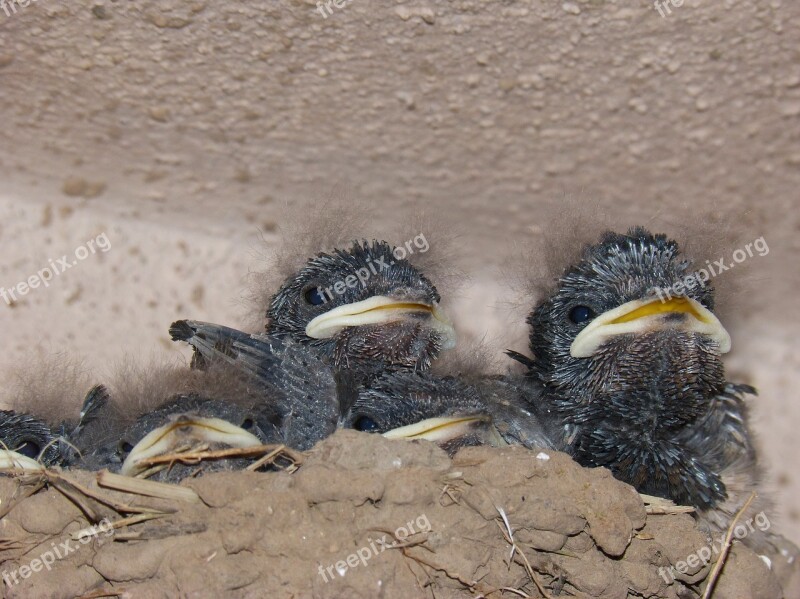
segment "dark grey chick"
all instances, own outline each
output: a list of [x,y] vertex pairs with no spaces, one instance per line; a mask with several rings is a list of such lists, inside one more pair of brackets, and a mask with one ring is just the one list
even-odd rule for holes
[[335,430],[338,417],[355,399],[358,388],[388,369],[428,370],[431,362],[441,351],[455,346],[455,333],[439,307],[440,296],[434,285],[407,260],[395,257],[392,246],[382,241],[354,242],[348,250],[339,249],[317,255],[285,280],[270,302],[267,312],[268,321],[265,335],[251,335],[219,325],[194,321],[178,321],[169,329],[173,340],[185,341],[194,347],[193,366],[202,368],[208,362],[227,362],[234,371],[252,376],[271,393],[272,398],[263,405],[265,409],[285,413],[285,417],[278,415],[290,446],[304,450]]
[[356,242],[347,250],[337,249],[329,253],[321,253],[312,258],[296,273],[288,278],[272,298],[267,313],[266,332],[272,336],[284,337],[309,347],[337,370],[350,369],[365,378],[395,367],[426,370],[441,351],[455,346],[455,334],[452,326],[439,308],[440,296],[434,284],[417,268],[407,260],[395,258],[391,245],[383,241]]
[[[744,395],[755,392],[752,387],[726,382],[721,355],[730,350],[730,337],[714,314],[714,291],[711,284],[693,276],[692,264],[680,252],[676,242],[637,227],[625,234],[605,233],[598,244],[586,248],[580,261],[563,272],[552,292],[536,307],[528,319],[533,360],[527,363],[532,383],[544,389],[543,402],[563,416],[563,438],[577,461],[585,466],[604,466],[642,492],[668,498],[679,504],[696,506],[707,523],[722,530],[759,481],[756,457],[748,425]],[[682,293],[674,293],[676,283],[687,283]]]
[[250,377],[226,368],[211,365],[204,371],[165,367],[149,369],[146,374],[142,372],[125,373],[110,386],[111,392],[101,391],[109,398],[100,415],[73,436],[83,455],[75,465],[81,468],[93,470],[103,468],[133,476],[152,475],[157,480],[175,481],[206,471],[239,468],[249,462],[239,459],[204,460],[196,465],[175,463],[166,470],[150,473],[147,460],[161,455],[200,449],[242,448],[264,444],[281,443],[285,440],[286,415],[267,406],[281,405],[276,396],[274,402],[267,401],[274,393]]
[[0,410],[0,470],[15,469],[38,470],[45,466],[52,466],[62,462],[62,456],[59,436],[43,421],[30,415],[9,410]]
[[553,430],[558,431],[560,423],[550,414],[540,412],[539,403],[532,392],[532,387],[523,380],[510,377],[489,377],[472,381],[450,376],[440,377],[428,373],[399,372],[386,374],[374,381],[370,387],[361,389],[357,399],[343,417],[342,424],[345,428],[380,433],[389,438],[424,439],[435,442],[452,455],[462,446],[481,445],[501,446],[518,443],[527,447],[553,448]]
[[[1,464],[11,464],[11,460],[20,454],[26,467],[34,468],[34,463],[38,463],[38,468],[57,466],[67,467],[79,459],[81,441],[84,437],[85,426],[90,426],[98,412],[102,410],[106,398],[102,386],[88,392],[78,418],[66,419],[59,424],[52,425],[33,415],[9,410],[0,411],[0,442],[3,448]],[[56,409],[39,395],[30,407],[42,409],[47,407],[49,412]],[[26,405],[24,394],[16,399],[15,403]],[[64,388],[75,382],[64,377]],[[59,408],[63,407],[61,397],[55,397],[59,404]],[[62,373],[55,371],[50,374],[57,377]],[[68,397],[70,393],[64,393]]]
[[255,447],[271,441],[256,426],[254,417],[241,407],[230,402],[203,398],[196,395],[178,395],[151,411],[142,415],[124,431],[116,442],[99,448],[81,466],[88,469],[108,468],[128,476],[147,476],[156,480],[175,482],[201,472],[244,468],[249,462],[245,459],[228,459],[188,464],[177,462],[168,465],[156,466],[152,475],[147,472],[153,467],[145,461],[149,458],[189,451]]

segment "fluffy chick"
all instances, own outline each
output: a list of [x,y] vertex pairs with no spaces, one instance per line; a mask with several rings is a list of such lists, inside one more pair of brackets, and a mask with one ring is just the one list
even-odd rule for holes
[[[714,314],[714,290],[710,284],[694,277],[691,262],[682,255],[676,242],[636,227],[626,234],[604,233],[599,243],[586,248],[581,259],[561,275],[554,290],[537,305],[527,320],[531,327],[530,344],[533,360],[528,362],[530,380],[545,390],[543,401],[563,416],[563,440],[578,462],[587,466],[604,466],[642,492],[669,498],[680,504],[695,506],[712,528],[723,529],[760,480],[743,397],[754,389],[725,381],[722,355],[730,350],[730,337]],[[681,294],[674,293],[676,283],[688,283]]]
[[[253,379],[227,368],[212,366],[203,371],[172,367],[151,367],[146,370],[128,369],[109,385],[108,404],[92,424],[84,427],[75,441],[83,450],[83,457],[76,463],[77,467],[93,470],[105,468],[128,475],[140,475],[148,469],[143,460],[165,454],[200,448],[239,448],[268,443],[281,443],[292,426],[280,418],[286,415],[275,407],[280,399]],[[154,479],[174,482],[202,471],[240,468],[245,462],[241,460],[219,460],[214,462],[204,461],[197,465],[176,465],[154,474]]]
[[50,466],[62,462],[63,456],[61,451],[59,438],[44,421],[30,415],[9,410],[0,410],[0,468],[5,469],[9,468],[38,469],[41,465]]
[[550,413],[542,412],[533,388],[522,377],[502,376],[467,379],[453,376],[436,376],[430,373],[398,372],[386,374],[378,379],[368,388],[361,389],[357,399],[342,418],[341,426],[367,432],[381,433],[390,438],[433,440],[452,455],[461,447],[475,445],[501,446],[518,443],[527,447],[554,448],[552,438],[557,438],[558,422]]
[[333,369],[302,344],[281,337],[247,333],[220,325],[195,321],[176,321],[170,328],[171,338],[189,343],[194,349],[193,365],[201,369],[215,368],[219,372],[225,372],[234,379],[247,381],[253,395],[252,408],[261,427],[265,431],[274,429],[282,444],[304,451],[334,431],[340,412],[340,401],[337,381]]
[[366,377],[379,373],[388,368],[397,367],[426,370],[441,351],[453,347],[455,340],[454,330],[439,306],[441,298],[434,284],[408,260],[395,257],[394,249],[386,241],[355,242],[348,248],[319,253],[285,281],[271,300],[267,312],[266,334],[287,338],[307,346],[338,370],[347,369],[362,373]]

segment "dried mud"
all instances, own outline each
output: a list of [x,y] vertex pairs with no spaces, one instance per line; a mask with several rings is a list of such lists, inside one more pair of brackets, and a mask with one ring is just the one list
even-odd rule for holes
[[[464,448],[452,459],[431,443],[398,441],[342,430],[312,449],[297,472],[214,472],[182,483],[198,493],[198,502],[171,502],[97,488],[95,472],[69,472],[66,476],[117,502],[168,512],[161,517],[76,541],[69,536],[92,525],[84,511],[115,522],[127,516],[82,495],[77,503],[50,485],[27,497],[31,484],[12,477],[0,477],[0,559],[5,597],[232,597],[395,598],[538,597],[537,582],[553,597],[700,597],[714,563],[700,564],[669,585],[661,574],[709,543],[688,514],[648,515],[636,490],[612,478],[606,469],[583,469],[563,454],[515,448]],[[742,543],[734,542],[712,597],[719,598],[773,598],[798,596],[798,565],[773,569]],[[33,572],[34,560],[68,542],[71,552]],[[510,525],[517,548],[512,554],[501,510]],[[528,573],[526,559],[536,580]]]

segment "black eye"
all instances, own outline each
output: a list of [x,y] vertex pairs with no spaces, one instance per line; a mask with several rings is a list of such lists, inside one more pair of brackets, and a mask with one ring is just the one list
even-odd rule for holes
[[32,441],[24,441],[16,450],[17,452],[27,457],[34,459],[38,458],[41,451],[40,446],[36,443]]
[[250,418],[246,418],[243,422],[241,426],[244,430],[251,430],[254,426],[254,421]]
[[304,297],[307,303],[316,306],[326,303],[326,299],[321,291],[318,287],[313,287],[306,290],[304,294]]
[[573,323],[577,324],[581,324],[589,321],[593,319],[595,315],[594,311],[590,308],[586,306],[579,305],[572,308],[569,313],[569,318]]
[[129,442],[125,441],[121,441],[119,445],[119,449],[121,453],[126,454],[130,453],[132,451],[133,447]]
[[353,427],[356,431],[357,430],[364,432],[376,432],[379,428],[377,423],[371,418],[367,416],[359,416],[355,421]]

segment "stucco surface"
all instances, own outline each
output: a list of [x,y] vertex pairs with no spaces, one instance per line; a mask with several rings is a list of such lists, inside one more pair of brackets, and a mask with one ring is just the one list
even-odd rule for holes
[[35,0],[7,15],[0,6],[0,283],[8,288],[104,232],[112,249],[92,255],[11,306],[0,301],[1,367],[57,350],[83,354],[89,367],[102,368],[126,355],[177,352],[167,340],[166,325],[180,316],[234,323],[241,315],[244,280],[287,206],[291,212],[316,211],[333,189],[374,204],[387,222],[425,206],[445,214],[459,231],[457,259],[473,278],[455,300],[455,313],[467,338],[508,335],[507,294],[500,271],[517,241],[548,233],[547,215],[567,200],[634,221],[734,223],[737,232],[727,253],[760,236],[769,242],[770,255],[751,259],[746,307],[727,315],[736,346],[728,363],[733,375],[762,389],[753,408],[783,527],[800,540],[796,388],[800,385],[797,318],[800,151],[800,6],[795,2],[686,2],[663,18],[649,1],[544,2],[455,0],[447,2],[348,2],[324,18],[312,2],[136,2]]

